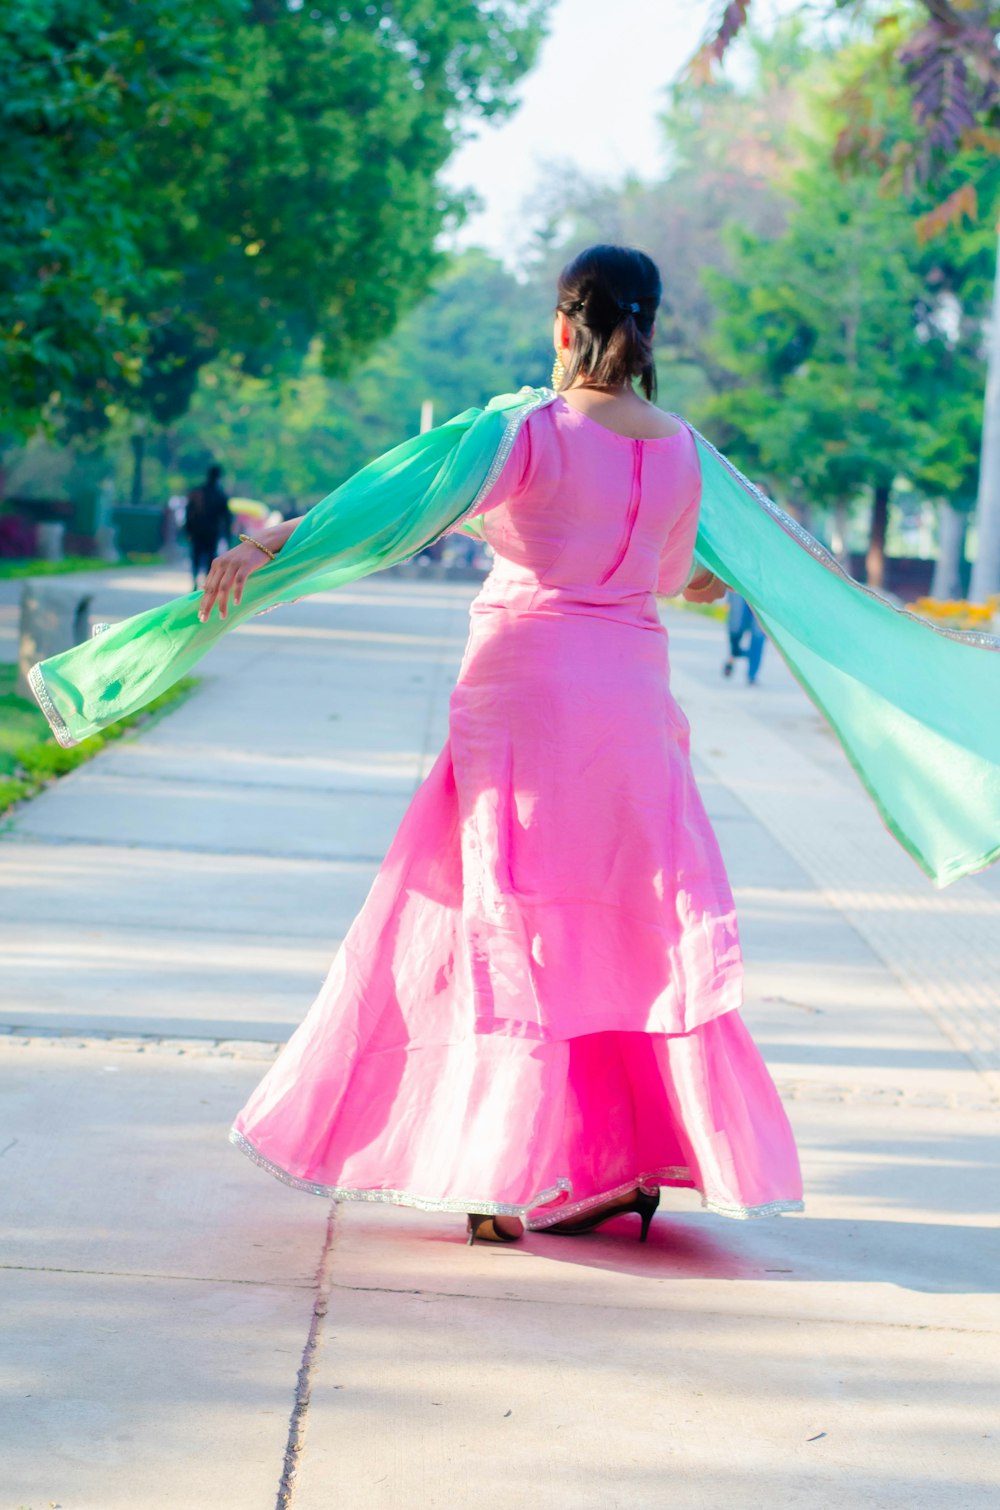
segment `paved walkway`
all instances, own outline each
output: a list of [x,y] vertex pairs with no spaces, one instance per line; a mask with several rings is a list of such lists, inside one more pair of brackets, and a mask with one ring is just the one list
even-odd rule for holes
[[[805,1158],[807,1214],[745,1225],[703,1215],[693,1195],[673,1192],[644,1249],[628,1226],[573,1243],[536,1235],[510,1249],[464,1248],[459,1220],[360,1204],[336,1209],[265,1178],[225,1143],[227,1123],[308,1004],[408,799],[439,748],[471,590],[384,578],[259,619],[214,653],[198,693],[141,737],[124,741],[22,809],[0,840],[0,1212],[5,1402],[0,1417],[0,1510],[194,1510],[361,1510],[488,1503],[622,1510],[996,1506],[1000,1481],[997,1366],[1000,885],[995,872],[937,894],[887,838],[828,735],[772,655],[757,690],[719,679],[720,628],[696,615],[669,613],[676,688],[693,721],[700,777],[739,897],[749,964],[747,1016],[787,1100]],[[105,574],[100,615],[114,618],[184,586],[182,577],[156,571]],[[264,709],[263,735],[242,747]]]

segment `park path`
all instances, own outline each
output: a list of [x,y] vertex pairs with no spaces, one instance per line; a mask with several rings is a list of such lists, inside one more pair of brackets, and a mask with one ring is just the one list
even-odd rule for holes
[[[0,1417],[0,1510],[194,1510],[357,1510],[492,1503],[602,1509],[755,1510],[760,1505],[972,1510],[997,1504],[1000,1462],[997,1420],[1000,887],[995,871],[937,894],[886,836],[828,734],[773,656],[758,689],[720,680],[720,627],[668,609],[676,691],[691,717],[700,780],[737,889],[749,966],[747,1017],[780,1085],[802,1146],[808,1198],[804,1216],[741,1225],[703,1214],[691,1193],[671,1193],[644,1249],[626,1224],[575,1243],[536,1235],[509,1249],[465,1248],[459,1219],[363,1204],[336,1208],[267,1179],[225,1143],[227,1124],[309,1002],[411,794],[441,745],[471,588],[385,577],[257,619],[212,655],[201,687],[184,705],[24,806],[0,838],[0,1161],[5,1405]],[[116,618],[184,586],[181,576],[158,569],[106,574],[99,616]],[[0,653],[12,654],[10,597],[0,596]]]

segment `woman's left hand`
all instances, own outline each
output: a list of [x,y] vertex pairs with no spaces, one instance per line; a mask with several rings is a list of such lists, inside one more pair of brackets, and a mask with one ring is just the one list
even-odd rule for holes
[[722,599],[728,590],[728,585],[717,576],[706,569],[697,571],[682,592],[682,597],[687,601],[695,603],[710,603]]
[[234,606],[240,603],[244,584],[251,573],[270,563],[269,557],[254,544],[241,543],[214,560],[208,573],[198,611],[199,621],[206,622],[211,614],[213,606],[217,603],[220,618],[226,620],[231,596]]

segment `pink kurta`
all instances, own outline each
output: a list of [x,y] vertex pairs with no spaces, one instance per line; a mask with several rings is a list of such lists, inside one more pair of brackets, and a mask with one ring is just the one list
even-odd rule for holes
[[772,1082],[740,1018],[742,967],[733,902],[720,854],[690,770],[688,723],[670,694],[667,640],[653,594],[679,592],[690,573],[701,491],[697,455],[689,432],[646,441],[621,437],[558,400],[527,418],[501,476],[479,512],[496,562],[471,610],[471,635],[451,702],[449,742],[415,798],[315,1004],[237,1120],[233,1138],[272,1173],[336,1198],[384,1199],[441,1209],[529,1213],[538,1227],[641,1181],[692,1185],[716,1211],[739,1216],[798,1207],[802,1193],[793,1138]]

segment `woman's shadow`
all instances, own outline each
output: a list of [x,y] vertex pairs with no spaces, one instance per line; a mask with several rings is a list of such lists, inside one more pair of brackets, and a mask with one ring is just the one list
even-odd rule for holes
[[698,1212],[675,1213],[655,1218],[646,1245],[638,1244],[638,1218],[619,1217],[585,1237],[566,1237],[540,1232],[529,1233],[519,1250],[562,1263],[651,1279],[731,1280],[882,1283],[925,1293],[1000,1293],[1000,1232],[997,1228],[921,1221],[794,1216],[774,1220],[740,1223]]

